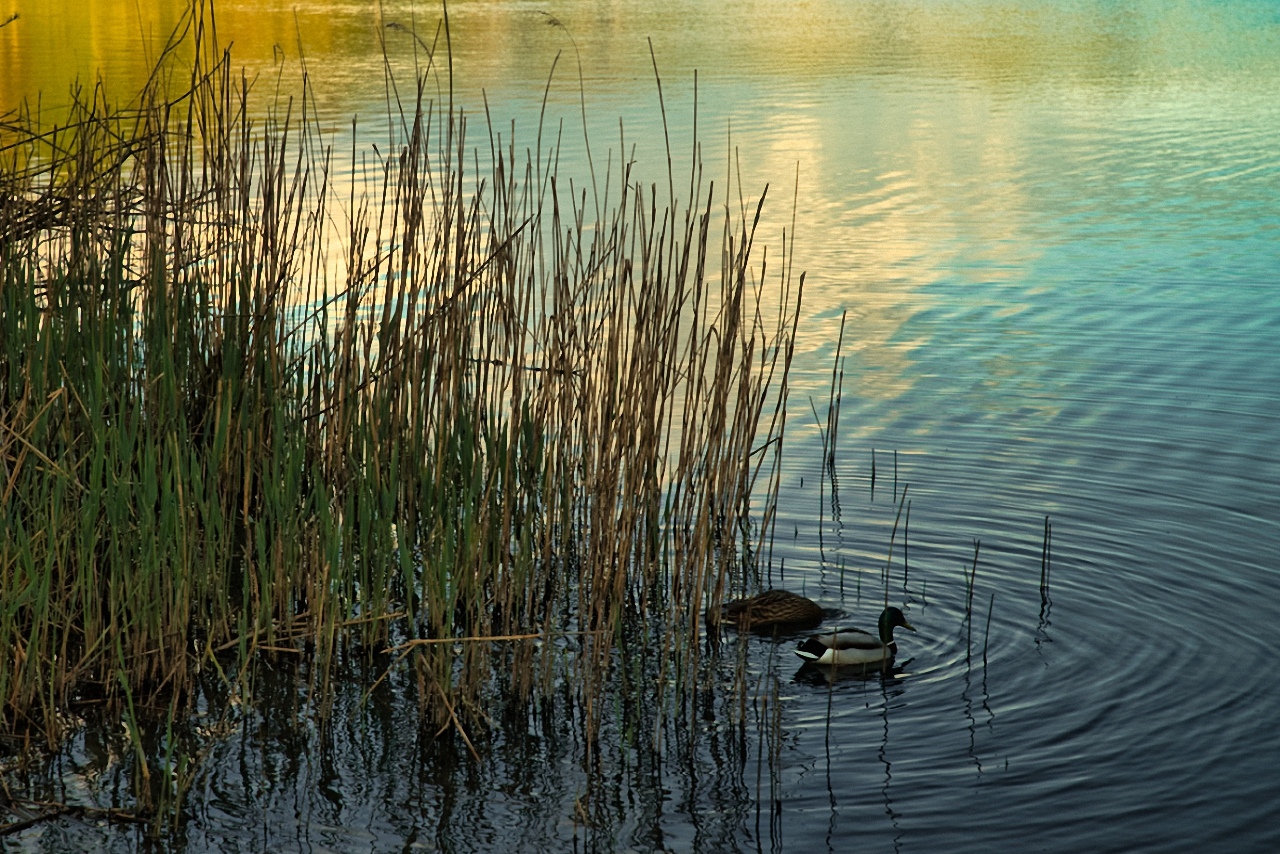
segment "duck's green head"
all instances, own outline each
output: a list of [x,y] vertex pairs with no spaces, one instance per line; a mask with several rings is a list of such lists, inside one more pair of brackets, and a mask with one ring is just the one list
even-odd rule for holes
[[879,619],[879,634],[882,642],[887,644],[893,641],[893,628],[902,627],[915,632],[915,628],[906,619],[903,613],[899,608],[890,606],[883,611]]

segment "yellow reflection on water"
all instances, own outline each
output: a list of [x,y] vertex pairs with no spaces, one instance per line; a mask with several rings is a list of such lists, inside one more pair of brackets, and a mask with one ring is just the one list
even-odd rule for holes
[[[1068,79],[1116,84],[1188,73],[1201,76],[1262,63],[1273,69],[1280,65],[1280,36],[1275,25],[1241,32],[1238,21],[1198,4],[1168,0],[1120,4],[1088,2],[1032,3],[1003,0],[806,0],[783,4],[760,0],[731,4],[662,0],[651,2],[563,2],[545,5],[565,27],[550,27],[542,6],[487,0],[455,0],[449,7],[457,66],[466,73],[465,86],[544,79],[550,59],[562,49],[570,61],[580,49],[589,84],[607,86],[648,74],[647,39],[652,39],[663,68],[677,74],[694,67],[738,76],[787,75],[796,77],[891,73],[967,79],[989,85]],[[43,91],[45,98],[61,99],[73,79],[90,80],[102,72],[111,91],[126,96],[143,84],[152,61],[187,10],[190,0],[0,0],[0,22],[19,15],[0,31],[0,113]],[[227,0],[215,3],[220,41],[235,43],[237,61],[256,68],[298,53],[299,36],[313,68],[341,76],[356,68],[376,88],[382,30],[379,16],[417,29],[424,42],[433,42],[442,4],[409,0]],[[408,38],[391,39],[393,52],[412,49]]]
[[[1270,94],[1280,79],[1280,24],[1188,0],[1017,2],[1013,0],[750,0],[730,4],[697,0],[574,0],[531,4],[510,0],[453,0],[449,8],[457,86],[471,97],[484,88],[497,108],[511,92],[540,93],[555,55],[563,51],[553,98],[577,107],[576,61],[580,55],[589,110],[608,119],[617,104],[654,103],[649,38],[673,102],[698,68],[705,89],[727,100],[709,108],[732,118],[748,191],[772,184],[761,235],[778,270],[782,229],[790,226],[791,187],[799,164],[798,266],[810,272],[806,313],[824,322],[801,325],[799,350],[827,358],[842,308],[853,310],[848,344],[878,376],[874,394],[898,396],[916,342],[901,340],[906,319],[930,299],[927,287],[939,273],[991,283],[1022,279],[1044,249],[1033,215],[1045,206],[1027,175],[1052,176],[1059,163],[1084,169],[1096,183],[1168,161],[1165,153],[1141,156],[1142,124],[1118,146],[1102,132],[1118,118],[1165,111],[1158,127],[1177,127],[1179,114],[1206,113],[1196,98],[1222,108],[1224,128],[1248,111],[1224,103],[1252,86]],[[398,64],[413,59],[412,27],[427,46],[436,41],[442,4],[419,0],[227,0],[217,3],[218,41],[234,45],[234,64],[292,73],[304,52],[322,105],[339,119],[383,105],[382,44]],[[112,98],[126,100],[142,86],[167,38],[183,17],[188,0],[0,0],[0,21],[21,16],[0,29],[0,115],[43,92],[46,104],[64,101],[70,82],[102,76]],[[1057,132],[1047,144],[1034,124],[1055,118],[1052,111],[1030,112],[1028,104],[1054,104],[1083,121],[1076,143]],[[1182,177],[1199,175],[1216,152],[1183,158]],[[709,160],[722,146],[724,127],[702,125]],[[1245,161],[1229,175],[1268,169],[1271,160]],[[1003,309],[1002,319],[1017,320],[1015,305]],[[563,26],[550,26],[545,7]]]
[[[111,101],[125,102],[141,89],[169,39],[188,21],[189,0],[0,0],[0,22],[18,16],[0,30],[0,113],[8,113],[25,101],[33,104],[38,95],[46,105],[65,104],[72,83],[91,85],[100,78]],[[297,57],[300,38],[309,59],[322,68],[332,58],[363,44],[376,44],[376,5],[361,15],[367,22],[363,28],[356,28],[351,15],[332,14],[327,7],[338,8],[339,4],[267,2],[254,3],[216,2],[216,27],[219,44],[234,46],[234,61],[251,69],[269,67],[276,61]]]

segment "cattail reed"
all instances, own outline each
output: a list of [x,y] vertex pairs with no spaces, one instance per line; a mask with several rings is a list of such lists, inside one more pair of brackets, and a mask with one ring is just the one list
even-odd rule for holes
[[607,208],[568,193],[540,139],[536,156],[493,130],[475,155],[469,116],[424,75],[407,103],[391,102],[392,147],[361,157],[350,187],[335,180],[334,150],[322,145],[310,96],[262,106],[199,16],[189,22],[194,59],[175,98],[159,82],[181,71],[171,53],[133,108],[113,109],[99,90],[79,92],[67,120],[50,129],[20,118],[0,127],[0,708],[5,728],[24,728],[57,743],[61,708],[85,699],[135,706],[184,695],[200,665],[219,662],[232,679],[260,649],[306,651],[319,691],[337,657],[392,648],[417,679],[425,715],[467,738],[499,680],[518,699],[566,682],[576,687],[589,733],[606,707],[598,699],[624,635],[661,652],[677,687],[695,682],[700,613],[765,555],[774,513],[787,378],[803,280],[753,260],[763,202],[736,213],[692,161],[686,198],[640,185],[627,163],[605,176]]

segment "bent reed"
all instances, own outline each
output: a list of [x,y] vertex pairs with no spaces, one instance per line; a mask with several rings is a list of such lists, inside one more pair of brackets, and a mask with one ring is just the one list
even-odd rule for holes
[[311,94],[262,105],[215,41],[205,15],[195,13],[140,97],[128,108],[109,107],[101,90],[81,90],[57,127],[10,115],[0,131],[0,728],[58,742],[77,703],[115,704],[136,736],[136,708],[178,704],[202,667],[243,693],[247,662],[265,649],[310,655],[319,692],[341,656],[388,652],[414,670],[425,718],[463,733],[495,694],[520,700],[567,684],[577,693],[588,733],[607,705],[600,696],[612,659],[637,643],[664,662],[670,691],[696,680],[701,614],[744,580],[767,549],[777,483],[788,371],[803,279],[752,260],[761,206],[722,201],[695,160],[686,185],[640,186],[627,163],[579,193],[564,188],[555,146],[521,150],[490,127],[480,146],[469,149],[465,111],[453,103],[443,38],[409,104],[392,102],[392,148],[350,159],[366,166],[347,184],[321,137]]

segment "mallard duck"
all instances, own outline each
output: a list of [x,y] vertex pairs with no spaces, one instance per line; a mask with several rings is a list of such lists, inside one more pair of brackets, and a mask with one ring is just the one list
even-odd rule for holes
[[878,621],[879,638],[863,630],[849,628],[816,635],[801,643],[795,653],[808,662],[820,664],[858,664],[877,663],[893,658],[897,650],[893,634],[894,627],[901,627],[915,631],[898,607],[888,607],[882,613]]
[[778,589],[766,591],[756,596],[732,601],[721,606],[719,615],[708,613],[709,622],[717,624],[722,620],[735,623],[740,630],[764,631],[783,630],[801,630],[813,628],[819,625],[825,617],[825,611],[814,601],[785,590]]

